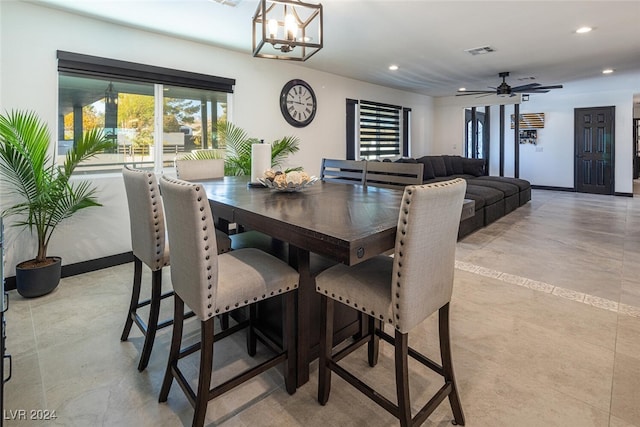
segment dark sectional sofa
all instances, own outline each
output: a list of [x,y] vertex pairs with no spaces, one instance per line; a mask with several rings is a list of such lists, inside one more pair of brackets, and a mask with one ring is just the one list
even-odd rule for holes
[[457,177],[464,178],[467,182],[466,198],[475,201],[475,216],[460,222],[459,239],[476,230],[493,222],[516,209],[531,200],[531,187],[528,181],[516,178],[492,176],[487,176],[487,168],[485,159],[473,159],[456,156],[441,155],[439,156],[425,156],[417,159],[409,158],[402,158],[396,162],[409,163],[420,163],[424,164],[423,182],[426,183],[449,180]]

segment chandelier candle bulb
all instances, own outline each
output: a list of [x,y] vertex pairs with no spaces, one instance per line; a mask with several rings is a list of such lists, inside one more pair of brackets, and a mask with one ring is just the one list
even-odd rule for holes
[[269,33],[269,37],[272,38],[277,38],[278,28],[278,21],[275,19],[271,19],[268,21]]
[[285,22],[286,38],[289,41],[295,41],[296,39],[297,32],[298,28],[293,15],[292,14],[288,14],[285,18]]

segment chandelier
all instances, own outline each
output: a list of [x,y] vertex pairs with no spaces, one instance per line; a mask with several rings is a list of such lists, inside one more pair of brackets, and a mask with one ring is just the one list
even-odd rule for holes
[[116,106],[118,102],[118,94],[114,89],[112,82],[110,82],[105,92],[105,104],[108,106]]
[[323,30],[322,5],[305,3],[297,0],[260,0],[258,7],[253,17],[253,56],[266,58],[305,61],[320,50],[323,46]]

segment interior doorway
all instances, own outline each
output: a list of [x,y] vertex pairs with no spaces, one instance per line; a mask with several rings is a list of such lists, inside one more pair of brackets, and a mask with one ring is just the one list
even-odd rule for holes
[[615,139],[614,134],[615,106],[608,107],[576,108],[574,120],[575,130],[575,167],[574,184],[577,192],[614,195],[615,158],[614,153]]
[[490,139],[489,130],[490,126],[489,121],[489,108],[485,107],[481,110],[475,107],[465,108],[465,144],[464,153],[465,157],[472,158],[488,159],[489,153],[489,143]]

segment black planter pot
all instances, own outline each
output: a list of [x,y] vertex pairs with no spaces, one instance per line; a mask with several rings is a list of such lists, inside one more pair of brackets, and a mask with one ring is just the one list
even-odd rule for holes
[[48,257],[56,262],[42,267],[22,267],[30,261],[21,263],[16,266],[16,287],[19,294],[26,298],[32,298],[42,296],[47,294],[54,290],[58,285],[61,277],[61,257]]

